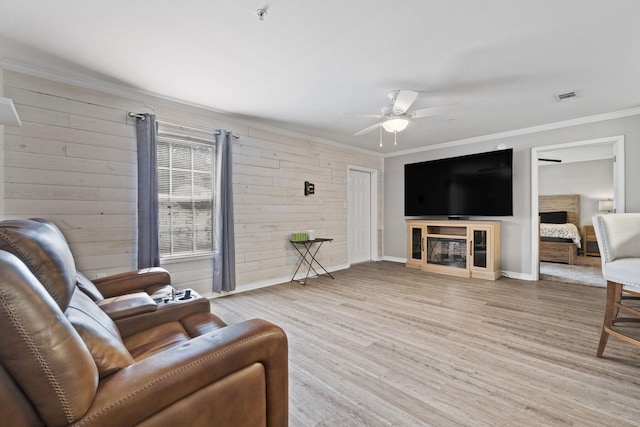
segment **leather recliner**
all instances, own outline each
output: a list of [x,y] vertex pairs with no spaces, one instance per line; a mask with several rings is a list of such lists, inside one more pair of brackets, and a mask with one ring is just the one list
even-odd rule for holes
[[[171,285],[171,280],[169,272],[165,269],[160,267],[153,267],[142,269],[134,270],[108,276],[91,281],[79,272],[77,272],[79,285],[95,301],[132,293],[144,292],[152,296],[163,296],[171,293],[175,289]],[[57,226],[50,220],[39,218],[34,218],[26,220],[9,220],[0,222],[0,227],[6,226],[15,227],[38,227],[38,223],[43,224],[51,228],[59,240],[59,244],[63,244],[68,246],[65,236]],[[87,289],[82,287],[86,285]]]
[[167,297],[175,292],[168,272],[161,268],[142,269],[109,276],[92,282],[75,269],[75,264],[71,250],[63,234],[53,222],[43,219],[21,219],[0,221],[0,249],[6,250],[17,256],[37,275],[39,269],[51,268],[55,271],[65,268],[71,274],[75,274],[77,287],[94,301],[115,321],[123,337],[131,335],[160,323],[177,320],[193,313],[210,313],[210,301],[195,292],[191,292],[191,296],[187,301],[183,298]]
[[49,230],[36,227],[40,245],[25,253],[16,239],[5,239],[0,258],[0,420],[10,420],[14,426],[64,425],[145,426],[175,425],[286,426],[288,417],[288,372],[286,335],[279,327],[263,320],[252,320],[228,326],[210,312],[173,310],[170,315],[151,317],[140,327],[123,336],[114,321],[76,285],[76,270],[71,253],[58,243]]

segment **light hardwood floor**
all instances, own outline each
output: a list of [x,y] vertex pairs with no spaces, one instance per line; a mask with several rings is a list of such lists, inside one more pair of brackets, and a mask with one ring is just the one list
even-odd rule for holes
[[603,360],[595,357],[605,300],[605,289],[543,281],[531,282],[503,278],[495,282],[433,275],[405,268],[401,263],[378,262],[357,265],[334,274],[335,280],[324,276],[308,281],[306,287],[294,282],[212,300],[212,311],[229,323],[257,317],[269,320],[284,328],[289,337],[290,399],[290,426],[640,426],[640,351],[611,337]]

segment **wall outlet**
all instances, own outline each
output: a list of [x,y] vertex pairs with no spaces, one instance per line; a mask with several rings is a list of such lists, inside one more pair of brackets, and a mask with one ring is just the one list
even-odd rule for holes
[[107,274],[103,272],[101,273],[97,273],[96,275],[96,279],[98,279],[106,277],[107,275]]

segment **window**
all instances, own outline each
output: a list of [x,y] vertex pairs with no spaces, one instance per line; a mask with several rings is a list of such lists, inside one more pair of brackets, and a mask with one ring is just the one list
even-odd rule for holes
[[159,137],[157,148],[158,176],[159,210],[159,244],[161,257],[184,256],[211,252],[213,248],[213,217],[214,145]]

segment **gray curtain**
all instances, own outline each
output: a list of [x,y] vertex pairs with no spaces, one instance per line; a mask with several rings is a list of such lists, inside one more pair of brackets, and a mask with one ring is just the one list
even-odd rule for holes
[[234,291],[236,287],[235,268],[235,252],[234,229],[232,174],[232,133],[225,130],[219,130],[215,136],[215,156],[215,176],[216,174],[214,209],[214,251],[213,292]]
[[138,188],[138,268],[156,267],[160,265],[159,246],[158,205],[157,148],[157,127],[155,115],[149,114],[142,114],[137,120],[136,126],[137,140]]

